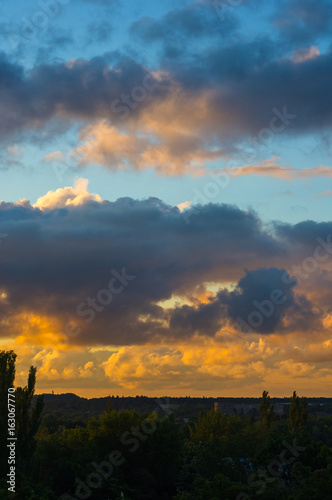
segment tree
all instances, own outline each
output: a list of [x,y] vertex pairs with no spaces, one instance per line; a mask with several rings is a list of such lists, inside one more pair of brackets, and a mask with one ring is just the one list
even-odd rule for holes
[[276,419],[276,415],[274,412],[274,406],[270,407],[270,396],[268,395],[268,391],[263,391],[262,395],[262,399],[260,403],[259,408],[260,413],[262,422],[264,424],[268,427],[270,427],[271,423]]
[[[15,434],[17,438],[17,458],[20,469],[23,470],[28,469],[33,461],[35,448],[35,435],[40,425],[42,412],[44,404],[43,396],[38,397],[35,405],[31,407],[35,390],[37,368],[32,366],[29,371],[28,382],[24,388],[17,387],[15,391]],[[0,441],[2,448],[6,450],[8,418],[8,389],[13,388],[15,379],[15,364],[17,356],[13,350],[7,351],[0,350]],[[6,476],[8,467],[6,454],[2,454],[0,461],[0,474]]]
[[38,396],[35,405],[31,408],[32,403],[35,390],[37,368],[32,366],[29,369],[28,383],[24,388],[18,387],[16,390],[16,400],[17,438],[19,455],[27,465],[34,453],[36,444],[34,437],[37,432],[41,422],[41,418],[44,405],[43,396]]
[[292,396],[290,400],[289,421],[288,427],[290,431],[294,432],[301,428],[307,427],[308,415],[308,410],[307,399],[304,397],[300,398],[296,393],[296,391],[294,391]]

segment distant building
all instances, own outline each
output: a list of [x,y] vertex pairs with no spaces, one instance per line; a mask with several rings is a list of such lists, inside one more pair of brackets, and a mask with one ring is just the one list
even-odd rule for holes
[[218,402],[214,402],[214,410],[216,413],[219,409],[219,405]]

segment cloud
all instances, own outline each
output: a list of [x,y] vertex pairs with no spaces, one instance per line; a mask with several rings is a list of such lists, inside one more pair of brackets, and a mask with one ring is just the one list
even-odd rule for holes
[[[294,47],[293,60],[289,58],[289,52],[277,41],[265,36],[243,41],[241,37],[229,40],[227,44],[203,44],[199,58],[187,55],[180,60],[178,56],[166,59],[158,57],[155,71],[136,59],[114,52],[88,60],[80,59],[36,65],[28,71],[2,54],[0,60],[0,70],[4,84],[2,92],[3,103],[0,125],[2,141],[25,135],[28,140],[34,130],[49,138],[79,124],[82,128],[76,149],[82,152],[81,163],[94,162],[111,169],[118,168],[120,154],[124,153],[121,168],[145,169],[152,168],[162,175],[201,174],[211,162],[236,158],[249,136],[257,137],[276,117],[273,110],[277,110],[280,118],[274,123],[286,139],[294,134],[305,135],[313,131],[326,130],[332,127],[331,74],[331,51],[319,55],[312,44],[309,49]],[[186,25],[186,36],[205,28],[193,8],[173,13],[181,26]],[[90,135],[90,149],[80,143],[86,135]],[[143,86],[146,76],[152,85],[148,90]],[[312,76],[315,75],[315,92],[312,91]],[[162,22],[163,26],[170,22],[166,17]],[[295,118],[287,119],[288,114]]]
[[326,190],[326,191],[317,195],[316,198],[318,198],[326,196],[332,196],[332,191],[330,190]]
[[332,177],[332,167],[328,166],[320,166],[303,169],[298,169],[287,167],[281,167],[276,163],[277,157],[262,161],[255,165],[246,165],[239,167],[234,167],[228,171],[232,176],[237,177],[250,175],[265,176],[272,177],[284,180],[289,180],[302,178],[325,177]]
[[88,202],[101,202],[102,200],[98,194],[89,194],[87,190],[89,180],[80,178],[75,181],[74,188],[70,187],[60,188],[55,191],[50,191],[45,195],[39,198],[33,206],[44,211],[49,211],[58,208],[66,207],[71,205],[76,206],[82,205]]
[[[104,396],[108,393],[132,395],[143,392],[153,395],[164,395],[166,390],[177,396],[189,394],[200,396],[203,392],[213,397],[219,394],[221,383],[225,396],[259,396],[265,386],[272,388],[273,394],[283,396],[289,389],[289,383],[297,385],[300,378],[302,387],[306,387],[307,395],[317,394],[318,389],[323,397],[332,383],[332,372],[329,361],[331,354],[331,339],[311,339],[316,342],[302,342],[301,337],[294,334],[286,337],[279,337],[272,335],[254,339],[248,338],[226,344],[217,339],[209,338],[190,339],[190,341],[174,343],[167,342],[163,345],[127,346],[116,348],[79,348],[74,346],[66,350],[55,345],[40,347],[27,342],[23,344],[15,345],[15,350],[18,354],[17,375],[17,385],[24,385],[31,362],[38,367],[38,386],[40,392],[49,392],[54,388],[55,392],[74,391],[87,397]],[[14,347],[12,342],[8,347]]]
[[[3,137],[26,130],[40,130],[51,120],[88,120],[98,118],[112,118],[119,122],[119,117],[110,109],[114,100],[120,98],[122,94],[130,94],[133,88],[141,85],[149,71],[145,67],[126,57],[118,58],[111,66],[106,58],[97,57],[88,61],[81,59],[51,64],[43,64],[37,65],[27,72],[19,64],[13,63],[2,53],[0,57],[0,68],[3,82],[2,99],[2,113],[0,121],[0,127]],[[159,84],[159,90],[150,90],[150,97],[161,92],[162,88]]]
[[[250,134],[255,136],[269,127],[272,121],[282,135],[305,134],[318,127],[331,127],[331,104],[329,99],[330,75],[326,70],[331,58],[330,54],[304,61],[300,64],[285,60],[277,62],[269,61],[269,54],[264,55],[264,44],[256,42],[257,47],[243,63],[240,70],[222,64],[223,59],[229,59],[229,65],[238,59],[238,52],[248,57],[243,47],[228,49],[213,49],[199,62],[170,67],[167,73],[162,74],[158,94],[151,95],[129,113],[125,106],[127,117],[120,126],[116,118],[112,125],[101,122],[83,129],[80,139],[88,132],[93,137],[89,142],[89,153],[83,145],[77,148],[84,153],[83,162],[93,160],[107,167],[114,168],[118,154],[115,136],[122,142],[126,141],[127,145],[122,151],[128,168],[140,169],[153,168],[162,175],[182,175],[186,173],[203,173],[209,163],[218,160],[227,160],[242,152],[242,157],[246,158],[246,149],[241,149],[241,144]],[[329,174],[329,168],[324,166],[305,171],[303,177]],[[313,72],[319,76],[316,91],[314,95],[309,84]],[[301,175],[280,168],[276,174],[288,176]],[[280,89],[277,93],[275,85]],[[100,141],[96,137],[99,133]]]
[[171,311],[170,328],[173,332],[180,332],[179,336],[202,334],[214,337],[226,327],[230,328],[229,321],[241,333],[247,334],[253,332],[264,334],[270,334],[276,332],[280,334],[301,326],[303,332],[309,329],[319,328],[318,318],[313,312],[311,303],[302,296],[295,297],[292,288],[296,285],[295,277],[290,277],[285,269],[273,268],[259,268],[252,271],[246,271],[245,276],[241,278],[232,291],[221,289],[215,296],[209,297],[206,302],[178,307]]
[[45,156],[43,160],[48,162],[52,162],[54,161],[59,162],[63,162],[64,161],[64,157],[61,151],[55,151],[57,152],[50,153]]
[[[104,122],[83,129],[78,137],[84,142],[70,153],[77,157],[80,165],[97,163],[113,170],[131,169],[142,170],[154,168],[159,175],[181,175],[188,173],[202,174],[206,172],[204,166],[205,162],[213,161],[225,155],[221,150],[205,148],[204,141],[183,131],[179,131],[174,125],[168,129],[165,115],[165,122],[147,119],[147,123],[142,124],[142,133],[133,132],[125,133],[121,132],[115,127]],[[153,129],[155,133],[155,139],[148,135]],[[156,109],[156,117],[158,112]]]
[[[273,287],[280,288],[288,298],[286,304],[278,309],[261,328],[262,334],[274,331],[287,332],[301,328],[305,332],[309,327],[316,331],[319,319],[323,319],[328,313],[327,298],[327,280],[318,297],[306,298],[310,291],[310,283],[303,282],[303,296],[293,296],[280,281],[281,269],[288,269],[313,253],[317,235],[325,239],[332,231],[331,223],[305,222],[296,226],[278,224],[266,228],[255,213],[241,210],[234,206],[214,204],[190,207],[185,211],[191,218],[188,226],[178,207],[172,207],[155,198],[139,201],[124,197],[114,202],[103,201],[96,195],[87,192],[87,180],[79,179],[74,186],[61,189],[41,197],[33,207],[29,202],[0,203],[0,218],[2,231],[9,235],[1,249],[0,274],[0,290],[7,298],[0,301],[0,315],[6,323],[6,336],[17,336],[22,330],[20,326],[26,314],[54,319],[54,335],[64,338],[67,322],[74,322],[80,333],[67,341],[71,344],[84,345],[136,345],[168,339],[186,339],[194,336],[217,337],[221,330],[236,331],[236,315],[250,313],[253,299],[261,302]],[[114,271],[135,277],[120,293],[112,295],[112,302],[95,310],[89,303],[97,304],[114,277]],[[317,271],[319,277],[329,270],[329,262],[321,263]],[[40,337],[40,331],[31,329],[31,337]],[[213,293],[208,290],[208,283],[213,284]]]
[[192,201],[187,201],[183,202],[177,205],[178,209],[179,207],[180,212],[181,212],[189,208],[190,208],[190,207],[192,203]]
[[295,310],[299,308],[304,315],[307,309],[311,312],[311,306],[309,302],[300,304],[296,300],[292,289],[296,283],[288,274],[284,269],[271,268],[261,268],[251,271],[246,271],[246,275],[239,281],[234,291],[220,293],[220,300],[227,305],[228,314],[235,323],[239,322],[240,317],[242,321],[241,326],[242,331],[244,320],[252,330],[262,333],[282,332],[285,326],[283,322],[284,318],[291,313],[292,316]]
[[126,134],[121,132],[115,127],[105,122],[102,122],[93,126],[89,126],[81,131],[79,138],[86,141],[75,150],[74,154],[80,158],[79,163],[83,164],[90,163],[97,163],[107,167],[113,170],[124,169],[131,165],[139,169],[139,159],[143,153],[148,147],[149,141],[145,138],[140,138],[133,134]]
[[320,55],[320,53],[319,49],[315,46],[311,46],[310,48],[296,50],[292,55],[292,60],[296,63],[301,63],[314,58]]

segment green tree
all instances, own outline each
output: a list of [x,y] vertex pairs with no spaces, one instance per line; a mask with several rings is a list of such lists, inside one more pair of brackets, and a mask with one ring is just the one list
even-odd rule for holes
[[[29,470],[34,458],[34,453],[36,444],[35,439],[35,435],[39,427],[41,420],[41,416],[44,404],[43,397],[39,396],[36,401],[36,404],[32,407],[33,396],[35,391],[36,377],[37,368],[31,366],[29,373],[27,386],[23,388],[17,387],[15,391],[15,413],[16,427],[15,431],[17,439],[17,456],[18,466],[21,471]],[[2,449],[6,449],[8,418],[8,389],[14,386],[15,376],[15,364],[17,355],[12,350],[8,351],[0,350],[0,441]],[[6,476],[8,467],[6,454],[1,454],[0,465],[1,476]]]
[[44,403],[43,396],[38,396],[35,405],[31,407],[35,390],[37,368],[32,366],[31,366],[29,371],[28,382],[24,388],[18,387],[16,390],[16,417],[18,453],[24,467],[29,466],[34,455],[36,445],[35,436],[40,425]]
[[274,412],[274,407],[270,405],[270,396],[268,395],[268,391],[263,391],[262,396],[262,398],[259,407],[262,423],[268,427],[270,427],[271,423],[276,419],[276,415]]
[[290,400],[289,421],[289,430],[293,432],[297,431],[298,429],[303,428],[307,426],[308,418],[308,410],[307,399],[304,397],[300,398],[296,393],[296,391],[294,391],[292,396]]

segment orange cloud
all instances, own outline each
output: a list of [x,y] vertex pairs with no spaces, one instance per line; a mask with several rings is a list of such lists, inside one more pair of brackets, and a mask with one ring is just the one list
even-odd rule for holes
[[293,53],[291,58],[293,62],[297,63],[301,63],[317,57],[321,54],[317,46],[312,46],[309,48],[299,49],[293,52]]
[[183,202],[177,205],[178,209],[179,207],[180,212],[182,212],[187,209],[191,207],[192,201],[187,201]]
[[52,162],[53,161],[62,162],[64,159],[63,153],[60,151],[55,151],[57,152],[50,153],[45,156],[43,160]]
[[281,167],[276,162],[276,157],[265,160],[256,165],[246,165],[239,167],[231,168],[233,169],[227,171],[230,175],[236,177],[252,175],[274,177],[283,180],[290,180],[298,178],[328,177],[332,177],[332,167],[328,166],[320,166],[304,169],[298,169],[287,167]]
[[45,195],[39,198],[33,206],[42,210],[52,210],[56,208],[60,208],[71,205],[74,206],[81,205],[90,201],[101,202],[102,200],[98,194],[89,194],[87,190],[89,180],[80,178],[75,181],[74,187],[59,188],[55,191],[50,191]]
[[[64,348],[61,344],[46,345],[50,338],[45,338],[45,346],[35,344],[27,334],[29,325],[25,334],[17,338],[15,350],[18,354],[17,384],[25,383],[28,367],[32,364],[38,367],[37,375],[39,392],[47,392],[54,388],[71,390],[74,386],[84,397],[88,394],[92,397],[95,391],[105,390],[99,396],[112,392],[131,395],[142,393],[180,395],[260,395],[264,387],[268,387],[272,395],[284,395],[290,392],[290,387],[299,388],[308,395],[317,395],[317,386],[322,387],[322,394],[328,395],[332,386],[332,372],[329,362],[332,346],[331,337],[311,344],[300,338],[302,345],[298,344],[295,334],[281,337],[276,335],[263,338],[258,335],[242,338],[233,337],[228,343],[222,334],[216,339],[198,337],[186,342],[156,345],[92,348],[68,347]],[[43,329],[48,329],[45,318],[36,318],[31,321],[31,325]]]
[[194,173],[198,175],[205,173],[204,163],[218,159],[224,155],[220,149],[206,149],[199,137],[189,135],[183,131],[179,132],[180,124],[173,129],[167,122],[163,128],[159,122],[142,121],[135,133],[131,129],[126,132],[122,132],[114,126],[106,122],[101,122],[96,125],[88,126],[81,131],[79,138],[84,143],[77,147],[73,154],[79,158],[78,164],[97,163],[114,170],[125,169],[129,167],[140,170],[153,168],[161,175],[182,175],[186,173]]
[[[150,168],[154,168],[159,175],[182,175],[188,173],[199,175],[206,173],[206,164],[219,159],[228,159],[229,155],[226,150],[215,145],[211,139],[215,136],[215,125],[229,131],[229,123],[232,118],[231,113],[225,111],[224,116],[217,113],[211,103],[214,97],[214,93],[210,91],[190,94],[182,90],[178,83],[172,82],[172,92],[168,92],[167,96],[153,101],[128,117],[125,122],[114,125],[105,120],[82,129],[78,138],[82,142],[72,153],[78,160],[78,164],[97,163],[113,170],[132,168],[141,170]],[[44,159],[51,160],[59,159],[62,153],[56,152],[48,155]]]
[[317,195],[316,198],[318,198],[326,196],[332,196],[332,191],[330,190],[328,190],[323,193]]

